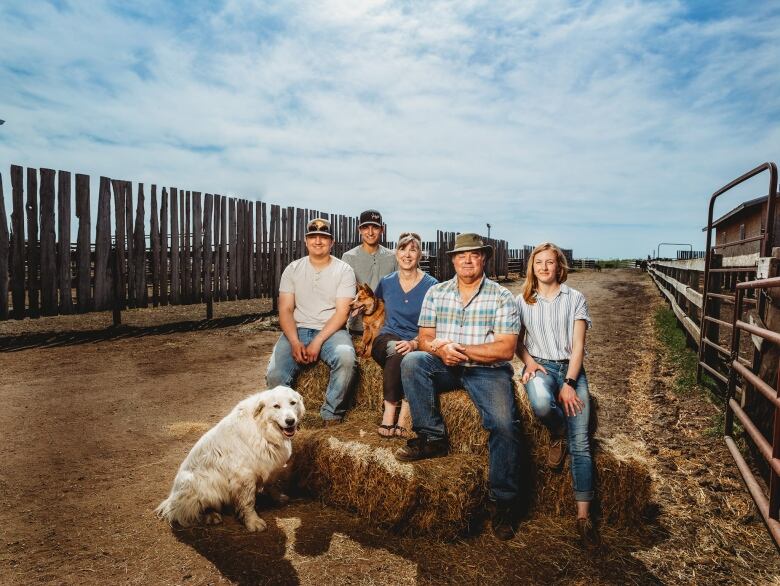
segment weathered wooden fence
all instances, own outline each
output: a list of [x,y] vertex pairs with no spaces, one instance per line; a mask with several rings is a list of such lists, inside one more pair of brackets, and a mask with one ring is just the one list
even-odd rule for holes
[[[357,217],[261,202],[152,184],[147,192],[145,184],[100,177],[96,210],[91,209],[90,176],[43,168],[26,168],[14,164],[11,168],[11,212],[10,233],[3,195],[3,179],[0,173],[0,319],[32,317],[113,309],[115,313],[128,308],[176,304],[209,303],[248,298],[272,298],[275,308],[281,271],[290,262],[305,255],[304,235],[307,222],[316,217],[329,218],[334,234],[334,255],[339,256],[359,242]],[[454,274],[446,252],[454,245],[455,232],[437,231],[437,240],[427,244],[428,270],[442,281]],[[487,271],[494,276],[508,276],[508,242],[490,239],[495,252]],[[78,224],[74,243],[71,234],[71,211],[74,204]]]

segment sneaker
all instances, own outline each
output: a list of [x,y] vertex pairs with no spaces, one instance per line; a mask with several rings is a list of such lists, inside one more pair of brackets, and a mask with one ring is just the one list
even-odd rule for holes
[[406,445],[395,451],[395,458],[399,461],[404,462],[408,462],[444,456],[448,454],[448,443],[446,439],[429,439],[425,436],[420,436],[408,440]]
[[327,419],[323,420],[323,427],[327,428],[341,424],[343,420],[340,418],[336,418],[332,419]]
[[555,470],[562,468],[566,453],[566,446],[564,438],[552,439],[548,452],[547,459],[547,465],[550,469]]
[[491,524],[493,532],[497,539],[504,541],[512,539],[515,535],[516,529],[516,518],[513,503],[508,503],[496,502],[494,510],[491,517]]
[[578,518],[576,521],[576,526],[580,539],[581,543],[585,549],[592,552],[596,551],[601,545],[601,541],[600,536],[596,528],[593,524],[590,518]]

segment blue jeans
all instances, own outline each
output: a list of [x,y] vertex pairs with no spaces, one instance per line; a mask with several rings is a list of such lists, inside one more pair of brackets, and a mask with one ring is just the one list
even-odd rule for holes
[[[325,401],[320,410],[321,417],[325,420],[342,419],[349,405],[350,393],[356,372],[356,356],[351,337],[346,330],[338,330],[321,345],[320,357],[330,368],[330,376],[325,395]],[[290,386],[296,375],[303,366],[295,361],[292,355],[292,347],[283,333],[274,347],[268,366],[266,376],[267,385],[271,388],[279,385]],[[308,345],[320,330],[299,327],[297,330],[299,339],[304,345]]]
[[401,373],[403,386],[411,411],[414,432],[433,440],[446,438],[445,424],[440,411],[437,393],[464,387],[481,416],[483,426],[489,433],[489,473],[490,495],[493,500],[506,502],[515,500],[519,493],[519,472],[520,426],[519,415],[515,401],[512,378],[513,370],[510,364],[498,367],[448,367],[437,357],[427,352],[415,351],[406,355],[401,362]]
[[536,358],[537,363],[544,367],[548,374],[539,371],[524,385],[534,413],[548,429],[553,437],[567,437],[568,449],[571,455],[571,466],[575,501],[592,501],[594,497],[593,484],[593,468],[589,437],[590,404],[587,377],[583,367],[576,381],[576,395],[584,404],[582,412],[572,416],[566,416],[556,400],[567,374],[568,364]]

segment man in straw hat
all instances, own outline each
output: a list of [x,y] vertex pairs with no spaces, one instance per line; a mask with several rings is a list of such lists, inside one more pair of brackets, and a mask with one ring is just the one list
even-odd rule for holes
[[403,387],[409,401],[416,438],[410,439],[405,446],[396,451],[396,458],[403,462],[443,456],[448,453],[447,435],[436,393],[464,387],[480,414],[483,426],[489,431],[489,472],[490,496],[493,503],[492,525],[495,536],[504,540],[514,537],[516,503],[519,491],[518,464],[520,433],[520,422],[514,394],[512,360],[520,327],[517,308],[511,292],[485,276],[484,267],[493,249],[474,233],[459,234],[450,255],[456,274],[453,279],[430,287],[424,299],[419,319],[419,351],[408,353],[401,365]]
[[344,328],[349,312],[349,305],[356,293],[355,275],[351,267],[330,254],[333,244],[331,226],[329,220],[318,218],[308,222],[305,239],[308,255],[291,263],[285,269],[280,279],[278,309],[280,326],[283,333],[274,347],[266,375],[268,387],[290,386],[295,376],[303,365],[315,362],[321,357],[331,369],[329,381],[320,414],[326,425],[340,423],[347,409],[349,394],[356,371],[356,356],[351,337]]

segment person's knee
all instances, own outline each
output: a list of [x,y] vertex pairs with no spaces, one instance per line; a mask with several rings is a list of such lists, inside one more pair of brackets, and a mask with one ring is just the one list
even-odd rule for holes
[[530,381],[526,385],[526,389],[530,404],[535,415],[540,418],[544,418],[549,416],[555,407],[554,401],[550,393],[537,381]]
[[423,365],[427,356],[427,352],[414,351],[404,355],[400,363],[402,375],[414,373],[419,368]]
[[346,370],[354,368],[356,363],[356,354],[353,346],[344,344],[336,347],[334,354],[333,364],[333,368],[343,369]]

